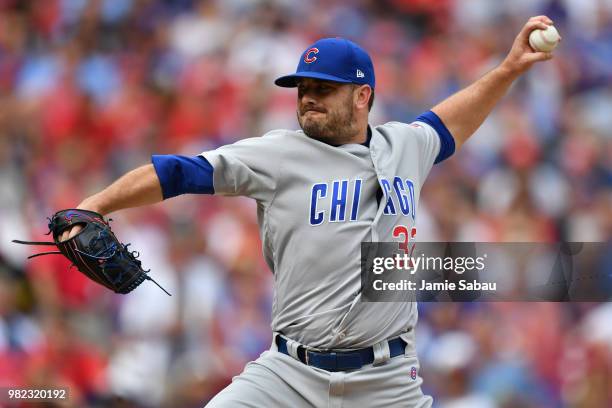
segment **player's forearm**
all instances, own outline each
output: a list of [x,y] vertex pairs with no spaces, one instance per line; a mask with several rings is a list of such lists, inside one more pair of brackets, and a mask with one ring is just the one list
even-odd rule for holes
[[162,191],[159,179],[152,164],[148,164],[128,172],[102,191],[89,197],[82,202],[78,207],[95,211],[105,215],[118,210],[152,204],[163,200]]
[[451,96],[434,107],[432,111],[437,114],[453,136],[457,147],[464,143],[481,125],[497,103],[507,92],[511,84],[521,74],[501,65],[489,72],[484,76],[469,86]]

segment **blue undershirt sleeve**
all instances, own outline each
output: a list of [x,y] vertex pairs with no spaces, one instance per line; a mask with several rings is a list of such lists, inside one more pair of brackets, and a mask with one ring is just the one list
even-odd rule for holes
[[434,162],[436,164],[448,158],[455,152],[455,143],[454,139],[449,131],[440,118],[433,111],[427,111],[414,120],[426,123],[435,129],[440,139],[440,150]]
[[175,155],[152,155],[151,160],[160,181],[163,197],[165,199],[188,193],[197,194],[214,194],[213,177],[213,166],[202,156],[191,157]]

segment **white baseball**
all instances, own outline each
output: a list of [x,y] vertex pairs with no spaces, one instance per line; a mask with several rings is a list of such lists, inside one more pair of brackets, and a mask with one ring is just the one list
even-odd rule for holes
[[554,26],[549,25],[546,30],[536,29],[531,32],[529,36],[529,43],[531,47],[534,51],[547,52],[554,50],[557,46],[560,40],[560,36],[557,30]]

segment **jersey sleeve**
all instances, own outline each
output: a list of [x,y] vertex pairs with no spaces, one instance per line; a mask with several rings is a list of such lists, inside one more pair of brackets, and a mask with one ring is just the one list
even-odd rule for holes
[[416,118],[413,122],[409,123],[392,121],[376,128],[392,141],[392,148],[399,156],[395,160],[409,161],[418,171],[418,176],[422,183],[429,173],[433,165],[446,159],[454,153],[455,147],[454,139],[444,124],[434,112],[427,111]]
[[271,200],[277,187],[280,166],[282,161],[281,152],[283,146],[282,137],[277,133],[272,132],[261,137],[244,139],[233,144],[223,146],[215,150],[204,152],[200,155],[209,162],[213,169],[213,185],[215,194],[230,196],[245,196],[261,201]]
[[444,124],[436,114],[431,111],[427,111],[416,118],[413,122],[409,124],[411,136],[415,138],[417,147],[419,154],[419,171],[423,181],[429,173],[433,165],[441,162],[451,156],[455,150],[455,143],[452,136]]
[[191,157],[176,155],[152,155],[151,160],[159,180],[164,200],[183,194],[214,194],[213,181],[213,169],[209,162],[201,156]]
[[423,148],[422,152],[430,163],[436,164],[450,157],[455,152],[455,141],[451,134],[440,118],[433,111],[427,111],[416,118],[411,124],[424,125],[423,130],[417,133],[421,139],[421,144]]

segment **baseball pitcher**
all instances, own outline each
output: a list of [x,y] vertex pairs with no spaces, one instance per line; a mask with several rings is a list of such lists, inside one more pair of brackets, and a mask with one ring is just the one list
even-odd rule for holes
[[[527,40],[531,31],[553,25],[548,16],[532,17],[521,30],[503,62],[480,79],[408,123],[406,118],[376,126],[369,124],[368,117],[376,89],[374,67],[366,51],[353,42],[338,38],[321,39],[303,51],[295,73],[275,79],[276,86],[297,88],[297,116],[301,130],[273,130],[261,137],[250,138],[192,157],[172,155],[153,155],[152,163],[133,170],[96,195],[86,198],[77,208],[104,215],[126,208],[151,204],[187,193],[253,197],[256,202],[264,257],[275,278],[271,348],[254,361],[209,403],[209,407],[431,407],[432,398],[422,394],[414,332],[418,314],[414,302],[362,302],[360,290],[360,243],[415,239],[417,233],[418,205],[421,188],[432,166],[447,159],[473,134],[515,80],[535,63],[553,58],[550,53],[532,51]],[[74,239],[82,227],[76,222],[58,232],[57,243]]]

